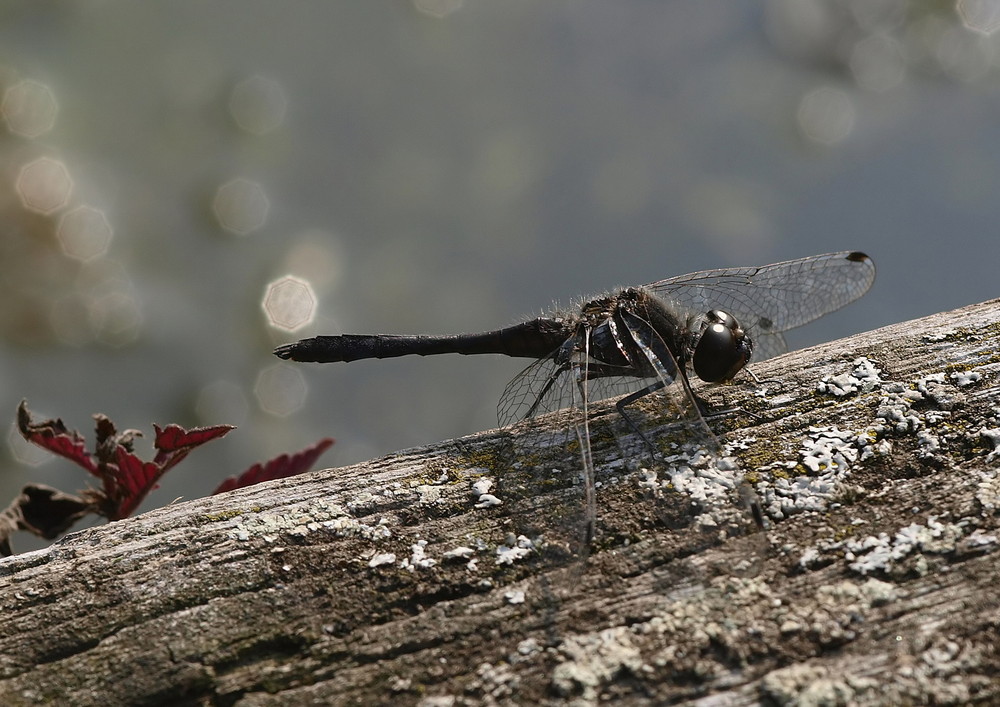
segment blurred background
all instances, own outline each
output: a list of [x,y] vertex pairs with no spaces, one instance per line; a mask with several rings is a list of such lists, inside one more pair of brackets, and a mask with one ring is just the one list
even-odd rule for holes
[[[0,413],[11,425],[22,397],[39,418],[56,416],[90,436],[96,411],[148,435],[138,449],[149,450],[153,424],[238,424],[239,430],[199,450],[164,478],[143,509],[209,493],[228,474],[331,435],[338,441],[319,464],[337,466],[495,426],[495,404],[505,384],[526,362],[497,357],[439,357],[320,365],[284,364],[270,354],[276,344],[322,333],[453,333],[502,327],[585,295],[707,268],[759,264],[841,249],[865,250],[879,265],[878,282],[863,300],[790,337],[798,347],[999,296],[1000,157],[1000,7],[993,1],[781,0],[760,3],[432,0],[356,0],[344,2],[9,0],[0,11]],[[80,469],[31,448],[4,426],[0,506],[30,480],[73,491],[90,481]]]

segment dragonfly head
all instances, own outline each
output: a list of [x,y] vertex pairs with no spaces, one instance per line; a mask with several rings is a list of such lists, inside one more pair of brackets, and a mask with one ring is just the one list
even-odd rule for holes
[[711,310],[706,315],[703,328],[692,357],[693,367],[699,378],[707,382],[722,382],[730,380],[743,368],[750,359],[753,348],[753,342],[733,316],[720,310]]

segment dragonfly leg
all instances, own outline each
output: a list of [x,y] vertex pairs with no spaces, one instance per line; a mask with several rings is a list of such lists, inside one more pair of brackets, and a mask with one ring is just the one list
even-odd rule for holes
[[692,391],[692,395],[697,405],[699,412],[705,420],[728,417],[737,414],[747,415],[758,422],[764,422],[763,417],[741,406],[713,410],[709,409],[708,404],[700,397]]
[[628,414],[625,408],[632,403],[646,396],[663,388],[666,384],[662,381],[658,381],[630,394],[619,400],[615,405],[618,412],[632,430],[640,437],[650,450],[654,460],[659,454],[657,449]]
[[[627,413],[626,406],[641,398],[665,387],[665,382],[658,381],[626,396],[616,403],[616,409],[632,430],[642,439],[649,449],[654,459],[658,458],[659,452],[649,439]],[[763,511],[758,497],[751,484],[743,478],[738,489],[738,493],[743,504],[749,511],[758,529],[762,531],[766,530]],[[705,402],[691,391],[691,397],[695,400],[699,413],[706,417],[718,416],[737,412],[741,412],[759,417],[748,411],[738,408],[711,413],[706,411]]]
[[744,368],[745,373],[750,377],[754,385],[761,387],[768,385],[777,385],[779,388],[783,386],[783,382],[777,378],[762,379],[756,375],[753,371],[748,368]]
[[747,415],[759,422],[763,422],[764,418],[753,412],[742,407],[727,408],[719,410],[709,410],[702,399],[696,398],[698,403],[699,411],[706,420],[710,419],[723,418],[738,414],[742,414]]

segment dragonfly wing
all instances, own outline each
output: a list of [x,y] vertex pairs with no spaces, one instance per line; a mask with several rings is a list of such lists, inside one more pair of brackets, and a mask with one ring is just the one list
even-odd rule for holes
[[712,309],[720,309],[734,315],[744,328],[753,334],[756,346],[755,359],[759,360],[786,351],[786,347],[780,333],[807,323],[840,308],[862,296],[872,285],[875,275],[875,265],[867,255],[857,252],[846,251],[798,259],[759,267],[744,267],[709,270],[672,278],[647,285],[647,289],[690,314],[701,314]]
[[587,370],[590,360],[586,352],[588,345],[587,332],[583,331],[547,358],[534,361],[508,384],[498,404],[498,420],[502,426],[512,425],[508,445],[503,454],[507,462],[499,480],[499,496],[508,507],[512,534],[527,536],[549,563],[568,564],[586,557],[594,523],[593,474],[587,425]]
[[[779,332],[763,332],[759,328],[755,331],[750,329],[753,342],[753,361],[762,361],[787,352],[788,346],[784,336]],[[736,314],[737,321],[741,321]]]
[[566,386],[569,380],[570,367],[565,363],[557,363],[554,355],[533,362],[513,378],[508,384],[501,395],[497,409],[498,422],[503,427],[543,414],[560,409],[566,397]]

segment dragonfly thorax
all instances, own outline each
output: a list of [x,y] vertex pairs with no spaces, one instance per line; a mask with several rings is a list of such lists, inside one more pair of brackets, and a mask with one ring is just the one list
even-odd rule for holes
[[[684,343],[689,337],[686,327],[663,301],[641,288],[625,288],[609,296],[591,301],[583,306],[577,342],[583,341],[582,334],[586,331],[588,356],[595,362],[605,366],[603,375],[609,375],[613,368],[621,369],[620,375],[651,377],[656,375],[655,366],[651,367],[644,348],[652,345],[655,350],[653,354],[664,359],[663,364],[673,375],[678,363],[686,359]],[[637,319],[641,321],[646,331],[633,330]],[[650,334],[661,341],[659,347],[647,340]],[[629,318],[633,320],[632,324],[627,323]]]

